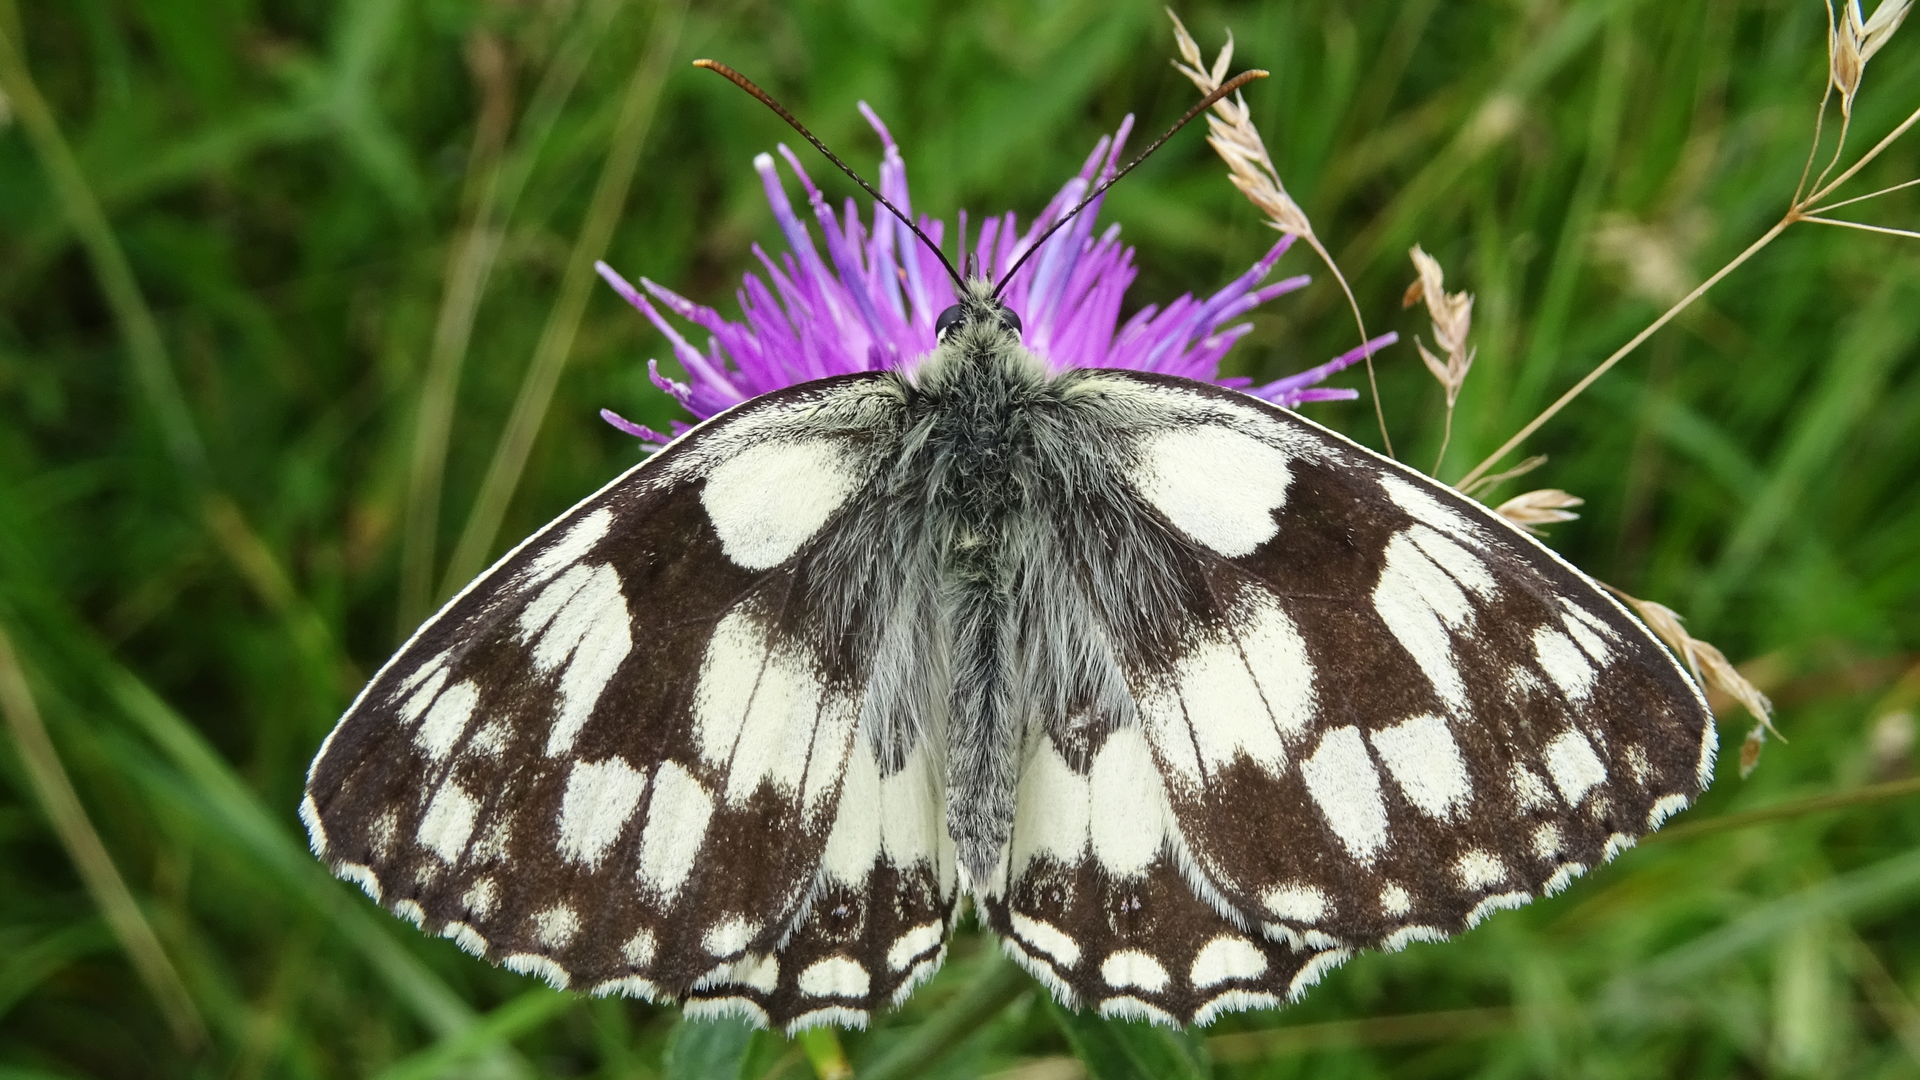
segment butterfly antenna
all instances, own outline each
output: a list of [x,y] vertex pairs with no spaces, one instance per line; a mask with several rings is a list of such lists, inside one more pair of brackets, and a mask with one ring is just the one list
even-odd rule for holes
[[1196,117],[1216,103],[1252,81],[1269,76],[1266,70],[1253,69],[1236,76],[1206,96],[1126,166],[1103,181],[1089,194],[1045,231],[1019,258],[1001,278],[991,294],[996,299],[1024,263],[1039,250],[1052,235],[1075,218],[1078,214],[1157,150]]
[[912,221],[873,186],[843,161],[783,106],[745,76],[725,64],[709,59],[696,59],[692,65],[710,70],[728,79],[757,99],[782,118],[831,162],[852,179],[913,232],[926,247],[933,252],[954,282],[958,293],[964,295],[966,286],[962,275],[957,272],[938,244],[933,241]]

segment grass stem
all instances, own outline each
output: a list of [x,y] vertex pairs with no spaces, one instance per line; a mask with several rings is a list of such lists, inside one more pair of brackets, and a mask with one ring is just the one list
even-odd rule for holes
[[1790,213],[1770,228],[1737,256],[1723,266],[1607,358],[1481,462],[1455,485],[1463,490],[1469,487],[1614,366],[1716,284],[1769,244],[1797,219]]
[[630,78],[615,132],[585,217],[570,254],[557,299],[552,308],[477,497],[445,575],[442,593],[450,593],[486,566],[508,506],[521,477],[577,333],[595,278],[594,264],[605,254],[657,107],[668,64],[677,46],[686,0],[668,0],[657,8],[648,46]]
[[175,1039],[189,1053],[207,1044],[208,1030],[190,994],[92,824],[51,741],[5,628],[0,626],[0,703],[28,777],[61,843],[142,982],[157,1001]]

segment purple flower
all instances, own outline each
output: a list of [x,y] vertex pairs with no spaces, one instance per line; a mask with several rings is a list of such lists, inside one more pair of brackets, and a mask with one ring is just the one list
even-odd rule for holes
[[[690,382],[668,379],[649,361],[649,378],[695,416],[704,419],[745,400],[796,383],[839,374],[903,366],[933,350],[935,317],[955,300],[954,286],[938,260],[905,226],[876,205],[870,235],[850,197],[837,215],[788,147],[777,148],[802,185],[826,244],[824,257],[793,206],[770,154],[754,161],[789,249],[776,259],[754,245],[766,276],[748,272],[737,295],[745,320],[736,323],[643,277],[644,295],[602,262],[600,275],[666,335]],[[1270,299],[1305,286],[1304,274],[1259,286],[1294,239],[1286,235],[1246,272],[1209,298],[1180,297],[1162,309],[1150,304],[1120,325],[1122,297],[1135,276],[1132,248],[1120,245],[1117,224],[1094,236],[1098,201],[1047,241],[1006,287],[1000,299],[1022,319],[1024,344],[1053,368],[1112,367],[1161,372],[1239,388],[1282,406],[1358,397],[1356,391],[1316,385],[1398,337],[1390,333],[1307,371],[1256,388],[1245,378],[1217,378],[1219,361],[1251,325],[1233,321]],[[971,237],[964,212],[957,219],[966,274],[992,277],[1015,262],[1054,221],[1083,198],[1096,177],[1110,175],[1133,124],[1129,116],[1112,138],[1102,137],[1077,176],[1068,181],[1023,233],[1012,213],[985,220]],[[912,214],[903,159],[887,128],[864,102],[858,107],[885,144],[879,189],[905,213]],[[662,308],[708,331],[707,351],[698,349],[662,314]],[[666,436],[602,410],[609,423],[648,442],[665,443]],[[944,222],[919,216],[919,225],[935,243],[943,243]],[[688,426],[675,421],[673,435]]]

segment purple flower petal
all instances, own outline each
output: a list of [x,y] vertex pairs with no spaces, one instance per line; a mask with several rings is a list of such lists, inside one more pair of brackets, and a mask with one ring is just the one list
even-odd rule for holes
[[[759,154],[753,163],[788,249],[775,258],[754,245],[763,273],[747,273],[736,296],[742,318],[732,321],[642,277],[642,293],[603,263],[596,266],[604,279],[663,333],[689,381],[666,378],[650,360],[648,378],[695,416],[704,418],[756,395],[828,375],[901,367],[932,351],[934,319],[956,296],[938,255],[876,203],[870,232],[850,198],[837,213],[790,150],[781,144],[777,152],[798,179],[825,244],[825,258],[787,193],[773,155]],[[1219,378],[1219,361],[1251,327],[1242,321],[1249,312],[1309,282],[1301,275],[1262,285],[1295,238],[1285,235],[1245,272],[1204,300],[1184,295],[1163,307],[1148,305],[1120,324],[1125,293],[1134,280],[1133,249],[1122,244],[1115,224],[1095,234],[1098,199],[1070,224],[1053,234],[1006,285],[1001,298],[1023,320],[1025,344],[1053,369],[1105,367],[1155,371],[1241,388],[1285,408],[1311,401],[1352,399],[1358,391],[1317,386],[1324,380],[1398,338],[1387,333],[1324,364],[1254,389],[1245,377]],[[972,237],[964,211],[958,217],[956,255],[969,274],[996,277],[1021,257],[1054,222],[1115,168],[1134,122],[1129,115],[1114,136],[1100,139],[1081,167],[1022,232],[1013,213],[981,218]],[[879,190],[904,213],[913,216],[903,157],[881,118],[863,101],[858,107],[883,143]],[[667,320],[661,309],[708,332],[710,348],[702,353]],[[603,411],[608,423],[651,443],[667,437]],[[943,242],[944,222],[916,216],[919,227],[936,246]]]

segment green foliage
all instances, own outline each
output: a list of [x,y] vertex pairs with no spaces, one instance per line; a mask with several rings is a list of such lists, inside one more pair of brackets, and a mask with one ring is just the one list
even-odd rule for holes
[[[307,760],[361,682],[448,587],[449,562],[487,559],[639,457],[633,442],[595,419],[601,405],[661,428],[676,412],[644,375],[666,344],[615,297],[569,270],[596,256],[725,310],[754,243],[779,246],[750,158],[794,136],[745,95],[685,62],[709,54],[753,75],[857,166],[872,168],[879,146],[853,107],[870,101],[901,141],[919,210],[1032,213],[1127,112],[1153,132],[1192,103],[1157,2],[734,1],[691,9],[622,0],[67,3],[0,3],[9,67],[0,129],[0,622],[81,809],[186,994],[188,1021],[169,1012],[64,842],[14,714],[0,762],[0,1077],[805,1076],[833,1051],[721,1024],[679,1024],[676,1009],[556,994],[392,920],[306,856],[294,812]],[[1912,785],[1711,827],[1716,817],[1910,778],[1920,681],[1920,264],[1911,240],[1799,224],[1529,441],[1550,463],[1493,498],[1550,485],[1588,500],[1550,542],[1599,578],[1679,610],[1777,699],[1786,736],[1744,783],[1729,758],[1701,808],[1560,897],[1496,917],[1459,940],[1355,959],[1295,1005],[1177,1034],[1062,1011],[969,926],[941,974],[871,1030],[837,1036],[858,1076],[967,1076],[1031,1066],[1034,1076],[1911,1076],[1920,1071],[1920,805]],[[1457,478],[1583,373],[1780,217],[1805,159],[1825,70],[1825,15],[1810,0],[1579,0],[1374,4],[1222,1],[1180,11],[1208,51],[1234,32],[1239,64],[1272,70],[1247,96],[1285,180],[1351,278],[1372,330],[1429,333],[1399,302],[1418,241],[1476,296],[1473,367],[1441,476]],[[1133,306],[1218,287],[1272,240],[1193,129],[1112,192],[1105,212],[1140,249]],[[1281,266],[1317,283],[1255,315],[1229,371],[1276,378],[1353,344],[1340,292],[1298,248]],[[1379,358],[1384,412],[1404,459],[1424,465],[1440,448],[1443,397],[1407,342]],[[1920,102],[1920,32],[1908,27],[1867,69],[1848,147],[1869,147]],[[1899,143],[1843,195],[1920,176],[1920,154]],[[1310,415],[1377,446],[1369,403],[1309,406]],[[1912,189],[1854,207],[1862,220],[1914,227]],[[832,198],[853,188],[806,160]],[[498,529],[468,525],[491,498]],[[630,183],[605,165],[636,152]]]

